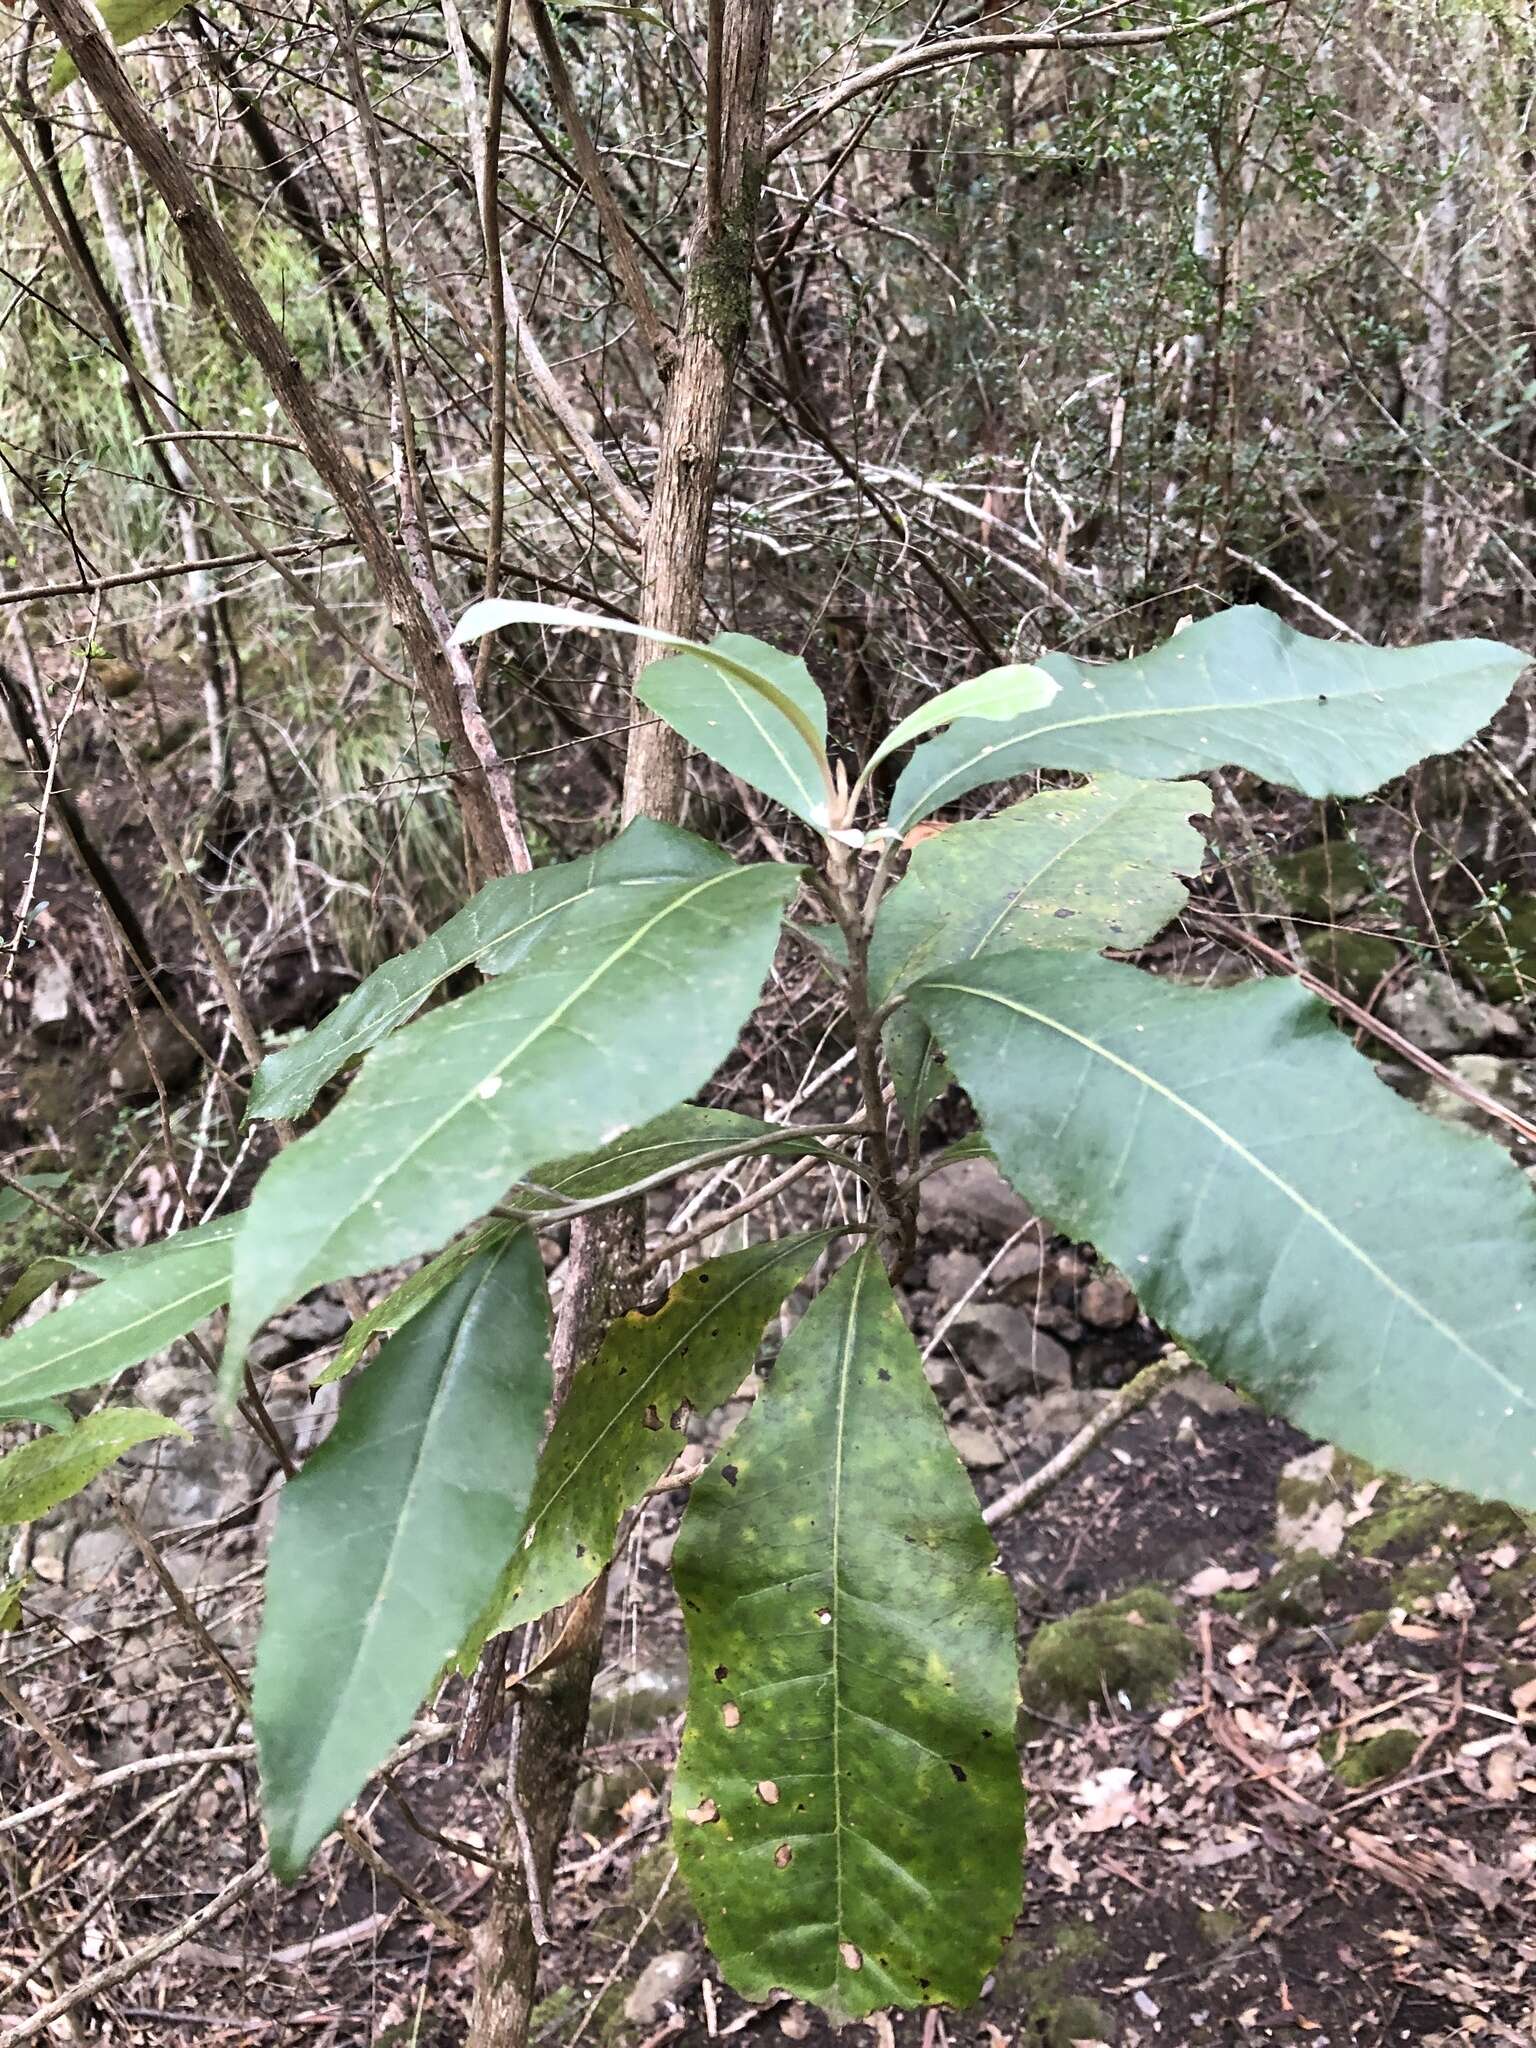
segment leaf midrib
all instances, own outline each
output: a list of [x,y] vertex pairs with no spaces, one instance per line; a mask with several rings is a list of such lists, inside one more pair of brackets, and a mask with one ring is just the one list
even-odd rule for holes
[[[1089,821],[1070,839],[1063,844],[1013,892],[985,932],[963,957],[969,961],[977,958],[1009,913],[1015,909],[1027,892],[1034,890],[1056,864],[1078,849],[1098,831],[1105,829],[1144,794],[1148,787],[1161,788],[1167,785],[1139,783],[1136,788],[1117,795],[1105,791],[1103,782],[1090,780],[1087,787],[1108,796],[1112,808]],[[924,1048],[917,1075],[917,1091],[925,1087],[935,1065],[933,1034],[926,1031]],[[913,958],[920,949],[914,945],[899,974],[891,979],[891,989],[895,990],[910,973]]]
[[404,1171],[476,1098],[487,1080],[504,1078],[507,1070],[547,1033],[561,1023],[567,1012],[664,920],[687,907],[704,892],[751,870],[733,867],[691,886],[683,896],[675,897],[634,930],[623,943],[608,953],[600,964],[496,1064],[477,1075],[475,1081],[422,1132],[404,1153],[390,1155],[389,1161],[347,1205],[344,1213],[324,1236],[306,1263],[306,1273],[315,1267],[365,1204],[372,1200],[391,1179]]
[[[175,1313],[205,1294],[211,1296],[207,1306],[212,1310],[227,1295],[230,1282],[227,1274],[221,1279],[204,1281],[181,1295],[162,1299],[129,1321],[114,1323],[111,1329],[79,1342],[69,1351],[51,1354],[12,1379],[0,1379],[0,1403],[10,1407],[19,1393],[25,1394],[30,1378],[69,1366],[70,1362],[125,1336],[132,1338],[133,1333],[162,1316]],[[87,1294],[68,1306],[85,1308],[91,1297]],[[30,1329],[47,1330],[51,1317],[32,1325]],[[29,1332],[22,1332],[5,1342],[18,1341]],[[3,1347],[0,1347],[0,1369],[3,1369]],[[55,1313],[68,1314],[67,1309]]]
[[[575,1482],[578,1475],[613,1431],[636,1410],[665,1367],[695,1333],[692,1326],[681,1333],[657,1361],[650,1373],[636,1385],[628,1399],[621,1403],[551,1493],[538,1515],[530,1524],[536,1537],[559,1501]],[[754,1285],[776,1261],[769,1259],[745,1274],[721,1296],[710,1298],[707,1304],[710,1314],[720,1314],[743,1292]]]
[[499,1261],[493,1263],[471,1294],[457,1322],[427,1415],[419,1431],[415,1454],[374,1595],[363,1618],[345,1676],[333,1694],[333,1709],[323,1739],[313,1747],[311,1766],[300,1781],[300,1795],[294,1802],[295,1812],[308,1802],[310,1791],[339,1725],[350,1717],[345,1710],[400,1566],[404,1535],[417,1501],[435,1435],[456,1388],[456,1376],[465,1356],[464,1342],[466,1330],[484,1290],[498,1270]]
[[928,982],[928,988],[988,1000],[1046,1027],[1113,1065],[1196,1122],[1293,1203],[1300,1212],[1339,1244],[1391,1295],[1488,1376],[1514,1400],[1527,1407],[1534,1405],[1523,1390],[1376,1262],[1368,1252],[1294,1186],[1212,1118],[1167,1085],[1093,1038],[1016,998],[967,984]]
[[[1317,694],[1301,690],[1282,696],[1203,705],[1184,703],[1170,706],[1120,707],[1106,712],[1080,715],[1037,726],[1013,740],[1004,738],[979,749],[963,761],[951,765],[909,804],[900,823],[912,817],[916,805],[931,805],[933,793],[1004,748],[1065,731],[1147,718],[1208,716],[1221,717],[1234,712],[1245,714],[1298,706]],[[1395,693],[1438,688],[1432,679],[1377,686],[1362,684],[1351,690],[1335,688],[1334,694],[1342,700],[1363,695]]]

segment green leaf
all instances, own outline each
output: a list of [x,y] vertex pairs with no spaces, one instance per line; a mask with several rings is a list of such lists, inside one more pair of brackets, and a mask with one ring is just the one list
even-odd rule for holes
[[435,1249],[494,1204],[535,1162],[609,1140],[697,1089],[730,1050],[770,968],[784,904],[798,886],[798,870],[756,865],[688,883],[609,883],[571,907],[547,947],[536,948],[517,971],[433,1011],[376,1047],[336,1109],[270,1165],[256,1188],[237,1247],[224,1377],[229,1388],[255,1328],[267,1317],[323,1282]]
[[729,1450],[694,1486],[673,1562],[689,1636],[690,1704],[674,1794],[674,1833],[680,1862],[722,1972],[743,1997],[761,2002],[778,1987],[819,2004],[838,2023],[893,2005],[971,2004],[1012,1925],[1019,1901],[1023,1799],[1014,1740],[1018,1698],[1014,1600],[873,1246],[846,1263],[799,1324]]
[[882,760],[922,734],[962,718],[989,721],[1011,720],[1048,705],[1058,695],[1059,683],[1043,669],[1031,664],[1014,664],[989,670],[928,700],[896,725],[861,770],[857,786],[862,787]]
[[441,983],[471,966],[487,974],[508,972],[548,935],[563,910],[604,882],[699,879],[730,865],[728,856],[689,833],[648,820],[636,820],[611,843],[589,858],[493,880],[425,942],[381,966],[346,997],[319,1026],[265,1058],[254,1077],[247,1115],[262,1118],[298,1118],[310,1107],[322,1086],[344,1067],[410,1019]]
[[[796,1138],[790,1129],[727,1111],[685,1103],[597,1150],[533,1168],[524,1184],[509,1191],[505,1206],[530,1217],[564,1203],[596,1199],[622,1191],[654,1175],[681,1172],[698,1159],[773,1138],[779,1141],[763,1148],[773,1156],[799,1157],[826,1149],[815,1142]],[[499,1220],[480,1227],[413,1274],[352,1326],[333,1360],[313,1381],[316,1387],[345,1377],[357,1364],[368,1342],[382,1330],[397,1330],[442,1290],[483,1245],[503,1239],[515,1225]]]
[[[141,38],[175,18],[187,4],[187,0],[100,0],[99,8],[103,21],[115,44],[121,47]],[[78,76],[73,59],[62,49],[55,59],[50,73],[49,94],[57,93]]]
[[23,1617],[22,1599],[27,1587],[31,1583],[32,1575],[29,1571],[0,1582],[0,1633],[14,1633],[22,1626]]
[[1507,1154],[1490,1141],[1423,1116],[1391,1091],[1333,1027],[1330,1011],[1288,977],[1219,991],[1171,986],[1134,968],[1091,957],[1020,952],[938,973],[912,994],[971,1096],[1004,1173],[1058,1229],[1094,1245],[1132,1279],[1147,1310],[1213,1371],[1238,1381],[1309,1432],[1405,1474],[1536,1509],[1536,1198]]
[[150,1411],[131,1408],[105,1408],[57,1433],[33,1439],[0,1459],[0,1526],[30,1522],[79,1492],[128,1450],[145,1441],[168,1435],[187,1436],[180,1424]]
[[792,1126],[776,1125],[725,1110],[684,1103],[599,1149],[530,1169],[524,1184],[510,1192],[505,1206],[531,1215],[558,1205],[601,1198],[633,1186],[653,1176],[681,1172],[702,1157],[757,1145],[775,1157],[800,1157],[827,1150],[816,1141],[796,1137]]
[[0,1229],[33,1214],[40,1205],[30,1199],[27,1190],[49,1191],[64,1186],[68,1177],[60,1171],[17,1175],[15,1187],[0,1187]]
[[225,1302],[229,1293],[231,1253],[243,1212],[193,1228],[153,1245],[105,1255],[82,1253],[72,1255],[72,1264],[98,1277],[101,1282],[41,1319],[0,1340],[0,1420],[26,1414],[59,1395],[108,1381],[183,1336]]
[[7,1329],[47,1290],[77,1269],[71,1259],[49,1255],[33,1260],[22,1272],[0,1302],[0,1331]]
[[963,721],[915,753],[897,784],[889,822],[898,832],[969,790],[1037,767],[1094,773],[1107,768],[1142,778],[1171,778],[1230,763],[1313,796],[1366,794],[1426,756],[1455,749],[1495,715],[1530,657],[1517,649],[1475,638],[1410,649],[1376,649],[1300,635],[1263,607],[1247,606],[1206,618],[1146,655],[1098,669],[1064,654],[1045,655],[1039,664],[1063,686],[1053,704],[1006,727]]
[[[827,829],[829,789],[825,760],[826,705],[803,660],[777,651],[752,636],[723,632],[701,653],[677,655],[649,665],[636,681],[636,696],[701,751],[821,832]],[[774,684],[780,701],[769,701],[717,663],[721,654]]]
[[433,1303],[387,1344],[375,1365],[350,1388],[331,1434],[284,1490],[270,1552],[265,1618],[256,1660],[253,1708],[273,1869],[291,1881],[407,1728],[420,1702],[491,1595],[523,1521],[550,1389],[547,1294],[536,1244],[523,1232],[502,1247],[484,1253]]
[[765,1243],[691,1268],[674,1284],[661,1307],[651,1314],[633,1312],[613,1322],[597,1355],[577,1374],[542,1457],[526,1524],[490,1634],[536,1619],[583,1589],[609,1562],[623,1512],[643,1498],[683,1449],[688,1416],[708,1414],[733,1394],[752,1367],[764,1326],[828,1242],[825,1232]]
[[520,1226],[508,1220],[496,1220],[477,1226],[411,1275],[352,1324],[332,1360],[311,1382],[315,1389],[346,1377],[358,1365],[369,1342],[380,1334],[397,1332],[441,1294],[479,1254],[506,1241]]
[[750,636],[726,633],[705,644],[615,618],[532,602],[491,598],[470,606],[455,632],[455,641],[470,641],[507,625],[528,623],[619,634],[683,650],[682,657],[649,664],[635,684],[635,695],[696,747],[822,831],[827,828],[832,787],[825,755],[826,703],[801,659],[783,654]]
[[[1188,894],[1177,876],[1198,873],[1207,845],[1188,819],[1209,813],[1211,798],[1203,785],[1149,783],[1107,773],[1083,788],[1043,792],[987,819],[958,823],[914,848],[904,881],[883,901],[872,938],[869,963],[872,994],[880,1004],[938,966],[1029,945],[1065,950],[1133,949],[1145,943],[1184,907]],[[885,1043],[898,1097],[910,1121],[915,1121],[946,1079],[923,1021],[908,1005],[895,1013],[886,1026]]]

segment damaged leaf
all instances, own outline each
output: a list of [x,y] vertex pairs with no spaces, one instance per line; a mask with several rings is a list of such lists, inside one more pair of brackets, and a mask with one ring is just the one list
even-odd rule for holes
[[[685,1817],[707,1798],[719,1807],[717,1827],[677,1831],[678,1856],[725,1976],[746,1999],[764,2000],[777,1988],[815,2002],[840,2022],[894,2005],[969,2004],[1013,1923],[1019,1895],[1023,1800],[1014,1736],[1018,1694],[1013,1593],[959,1464],[874,1247],[849,1260],[799,1323],[731,1447],[736,1486],[713,1467],[695,1486],[673,1560],[691,1648],[690,1704],[674,1806]],[[718,1708],[725,1681],[741,1723],[727,1729]]]

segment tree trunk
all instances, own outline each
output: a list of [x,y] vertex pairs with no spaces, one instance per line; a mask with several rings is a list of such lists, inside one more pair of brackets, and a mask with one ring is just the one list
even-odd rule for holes
[[[718,153],[693,238],[680,346],[664,403],[653,500],[643,542],[639,618],[660,630],[691,636],[699,626],[716,484],[738,363],[750,319],[752,266],[774,0],[724,0],[718,55]],[[568,1823],[601,1646],[602,1586],[580,1617],[565,1610],[545,1619],[539,1656],[569,1627],[577,1634],[549,1675],[549,1692],[525,1700],[516,1729],[512,1810],[504,1827],[491,1910],[477,1940],[477,1982],[469,2048],[524,2048],[537,1985],[538,1947],[532,1922],[527,1866],[532,1861],[538,1901],[548,1901],[558,1846]],[[643,1228],[643,1217],[622,1215],[575,1224],[554,1349],[560,1393],[616,1308],[613,1275]],[[631,728],[623,816],[680,820],[686,795],[686,745],[669,727],[640,721]],[[636,675],[651,656],[641,643]]]

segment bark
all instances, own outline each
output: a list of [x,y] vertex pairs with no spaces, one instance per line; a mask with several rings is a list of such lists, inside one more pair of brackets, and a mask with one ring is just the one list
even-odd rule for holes
[[[775,0],[726,0],[713,78],[719,96],[711,111],[717,140],[718,187],[712,176],[692,242],[682,337],[665,399],[653,497],[642,550],[639,619],[662,630],[691,636],[698,627],[706,574],[711,516],[735,376],[750,317],[753,254],[765,116],[767,53]],[[578,1620],[579,1639],[522,1707],[517,1734],[512,1809],[504,1830],[491,1910],[477,1940],[477,1982],[469,2048],[524,2048],[537,1985],[539,1947],[530,1901],[548,1901],[558,1846],[568,1824],[601,1644],[603,1601],[599,1592]],[[634,1261],[642,1215],[620,1214],[575,1225],[555,1348],[557,1399],[619,1305],[615,1274]],[[686,795],[686,744],[667,727],[638,721],[630,734],[623,816],[679,820]],[[570,1623],[568,1612],[546,1618],[537,1655],[542,1655]]]
[[490,788],[465,731],[451,663],[407,568],[377,514],[364,476],[355,468],[319,395],[309,381],[219,222],[204,201],[194,174],[148,113],[110,41],[82,0],[40,0],[40,13],[71,55],[83,80],[171,213],[189,271],[257,361],[310,461],[363,555],[402,642],[408,663],[435,726],[452,759],[473,872],[483,875],[505,872],[512,856]]

